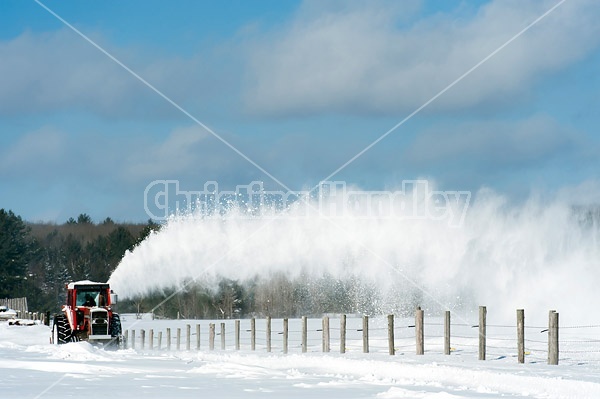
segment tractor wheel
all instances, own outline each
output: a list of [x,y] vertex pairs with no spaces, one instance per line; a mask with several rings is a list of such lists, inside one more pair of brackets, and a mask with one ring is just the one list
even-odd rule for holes
[[119,314],[113,312],[112,319],[110,325],[110,334],[112,338],[111,343],[107,346],[117,349],[121,346],[122,340],[122,330],[120,318]]
[[52,340],[53,344],[63,344],[71,342],[71,332],[70,327],[67,320],[65,316],[61,314],[57,314],[54,318]]
[[120,318],[119,314],[115,313],[113,313],[112,319],[110,327],[110,333],[111,337],[118,337],[122,335],[122,331]]

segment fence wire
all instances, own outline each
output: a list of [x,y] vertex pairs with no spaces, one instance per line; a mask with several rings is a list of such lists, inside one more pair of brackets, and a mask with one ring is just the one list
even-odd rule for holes
[[[129,337],[128,347],[133,347],[137,350],[176,350],[177,346],[182,350],[197,350],[196,323],[201,325],[200,350],[207,350],[212,346],[216,352],[222,349],[220,320],[212,323],[206,321],[186,321],[191,326],[189,337],[185,325],[177,326],[178,320],[159,320],[151,335],[148,328],[142,328],[127,330]],[[363,331],[362,319],[347,317],[343,351],[362,352],[365,346],[364,337],[368,334],[368,352],[375,354],[388,354],[391,345],[399,354],[406,356],[418,347],[415,321],[397,320],[393,328],[394,342],[390,343],[387,337],[390,331],[385,318],[372,318],[367,332]],[[323,331],[322,319],[307,319],[306,330],[299,319],[289,319],[287,334],[287,351],[293,353],[305,352],[317,353],[328,347],[330,352],[340,352],[342,330],[336,318],[329,318],[329,328]],[[559,326],[559,360],[574,365],[600,362],[600,324]],[[517,325],[503,324],[486,324],[485,329],[485,347],[487,358],[496,360],[516,358],[518,350],[517,335]],[[480,346],[479,323],[464,323],[451,323],[449,342],[450,354],[477,357]],[[546,362],[548,354],[548,326],[523,325],[524,337],[523,343],[526,363]],[[271,351],[277,353],[284,352],[284,332],[281,319],[271,319],[271,339],[267,338],[266,320],[256,320],[254,332],[254,348],[258,351],[265,351],[270,343]],[[233,320],[225,320],[225,351],[233,351],[239,346],[241,350],[252,350],[252,335],[249,320],[242,320],[237,331]],[[423,322],[423,340],[424,351],[426,355],[442,354],[446,345],[445,326],[444,320]],[[209,324],[214,324],[214,334],[211,339]],[[142,329],[145,333],[143,347],[141,333]],[[166,333],[167,327],[171,331],[170,340]],[[323,342],[324,337],[328,337],[326,346]],[[179,345],[176,344],[179,332]]]

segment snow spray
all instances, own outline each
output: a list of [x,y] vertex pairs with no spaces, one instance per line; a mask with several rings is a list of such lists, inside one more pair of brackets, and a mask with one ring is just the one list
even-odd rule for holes
[[352,277],[369,283],[381,293],[381,312],[394,312],[398,302],[417,296],[425,308],[441,310],[487,306],[492,315],[511,321],[517,308],[524,308],[529,316],[538,315],[542,321],[550,308],[563,312],[563,320],[573,319],[580,323],[593,317],[594,307],[600,301],[600,252],[598,209],[588,204],[575,206],[572,196],[554,194],[551,198],[538,196],[516,203],[489,189],[481,189],[471,198],[461,198],[461,193],[449,195],[426,188],[425,194],[404,188],[386,196],[381,192],[367,197],[362,191],[344,187],[343,195],[319,194],[279,206],[264,200],[259,208],[234,206],[216,211],[204,207],[168,218],[161,230],[151,235],[132,251],[126,254],[110,279],[111,285],[124,299],[179,287],[192,280],[215,285],[221,277],[242,281],[257,277],[267,278],[281,272],[291,279],[306,276]]

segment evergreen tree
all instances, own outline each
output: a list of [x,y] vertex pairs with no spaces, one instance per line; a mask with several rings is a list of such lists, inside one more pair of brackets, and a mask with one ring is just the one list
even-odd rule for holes
[[113,220],[109,217],[108,217],[101,223],[104,225],[113,225],[115,224]]
[[0,297],[13,297],[24,296],[27,289],[28,263],[32,256],[34,249],[31,240],[28,236],[29,230],[20,217],[16,216],[12,211],[6,211],[0,208]]
[[149,219],[146,225],[142,230],[137,240],[135,245],[138,245],[143,241],[151,234],[160,231],[161,225],[155,222],[151,219]]
[[93,224],[92,218],[87,214],[83,213],[84,214],[80,214],[77,219],[77,224]]

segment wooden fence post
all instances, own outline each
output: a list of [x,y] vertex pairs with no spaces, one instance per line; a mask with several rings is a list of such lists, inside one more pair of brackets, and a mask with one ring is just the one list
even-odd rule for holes
[[172,329],[168,328],[166,330],[167,351],[170,351],[171,349],[171,330]]
[[214,323],[210,323],[209,326],[209,350],[214,350],[215,332],[215,325]]
[[266,318],[266,348],[267,352],[271,352],[271,318],[272,317],[268,316]]
[[188,324],[186,326],[186,350],[189,351],[190,351],[191,347],[191,326],[192,325]]
[[307,334],[308,336],[307,327],[307,318],[306,316],[302,316],[302,353],[306,353],[307,351]]
[[251,338],[250,336],[251,344],[251,350],[254,351],[256,347],[256,335],[255,318],[252,318],[250,322],[250,332]]
[[394,338],[394,315],[392,314],[388,316],[388,340],[389,354],[391,355],[395,355]]
[[517,309],[517,336],[518,358],[518,362],[522,364],[525,359],[525,351],[524,340],[525,336],[524,325],[524,309]]
[[226,323],[222,322],[220,324],[221,343],[221,350],[225,350],[226,348],[226,339],[225,328],[225,324]]
[[288,353],[288,333],[289,323],[287,318],[284,318],[283,321],[283,353],[286,354]]
[[125,330],[124,335],[125,346],[124,344],[124,346],[126,350],[128,346],[129,336],[129,330]]
[[424,311],[418,306],[415,313],[415,323],[416,345],[416,355],[424,355]]
[[346,315],[342,313],[340,321],[340,353],[343,354],[346,352]]
[[176,350],[179,351],[180,351],[181,337],[181,328],[177,328],[176,343]]
[[134,349],[135,349],[135,330],[131,330],[131,348]]
[[446,355],[450,355],[451,349],[451,339],[450,341],[451,333],[451,315],[450,311],[445,311],[444,330],[444,354]]
[[159,331],[158,336],[158,342],[157,344],[158,350],[161,350],[162,342],[162,331]]
[[366,316],[363,316],[362,333],[363,341],[363,353],[369,353],[369,316],[364,315]]
[[329,318],[328,316],[324,316],[322,320],[322,352],[329,352],[330,350],[330,335]]
[[479,360],[486,360],[486,321],[487,311],[486,306],[480,306],[479,309]]
[[236,350],[240,350],[240,323],[241,323],[239,319],[236,319],[235,322],[235,348]]
[[196,350],[200,350],[201,346],[201,326],[200,324],[196,324]]
[[548,344],[548,365],[558,365],[559,361],[559,314],[555,310],[551,310],[549,313]]
[[154,349],[154,333],[153,329],[150,329],[149,332],[149,349],[152,350]]

